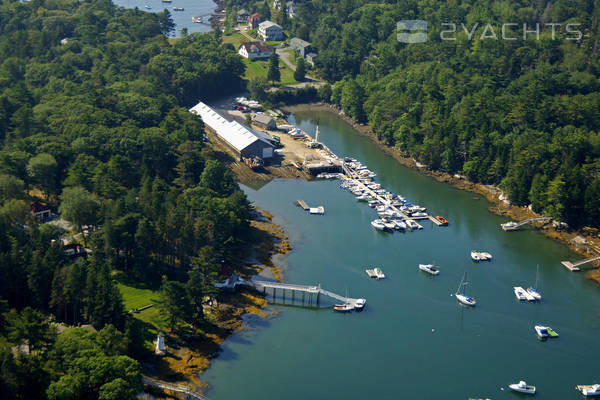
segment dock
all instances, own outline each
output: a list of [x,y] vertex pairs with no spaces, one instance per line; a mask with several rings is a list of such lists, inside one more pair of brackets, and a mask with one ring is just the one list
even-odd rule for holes
[[443,223],[433,216],[429,214],[428,219],[434,223],[438,226],[442,226],[445,224]]
[[510,222],[502,224],[501,223],[501,228],[505,231],[513,231],[518,230],[521,226],[535,222],[549,220],[552,218],[546,217],[534,217],[536,218],[530,218],[516,223]]
[[575,263],[573,263],[569,261],[562,261],[561,264],[571,271],[574,272],[582,270],[579,267],[582,265],[595,261],[600,260],[600,256],[596,256],[596,257],[589,258]]
[[[367,187],[365,184],[355,177],[355,175],[344,163],[344,172],[346,173],[346,181],[347,180],[360,187],[372,197],[377,200],[384,204],[388,204],[388,207],[402,217],[403,220],[411,219],[416,221],[417,220],[421,220],[428,219],[434,222],[438,225],[441,225],[440,221],[439,221],[430,215],[424,216],[418,216],[413,217],[408,215],[395,206],[389,204],[389,200],[378,194],[373,190]],[[419,226],[418,230],[423,228],[420,224],[416,224]],[[347,175],[350,172],[350,176]]]
[[297,200],[297,203],[303,210],[308,211],[310,208],[308,204],[303,200]]
[[330,291],[323,289],[320,284],[316,285],[301,285],[259,280],[255,280],[248,282],[253,285],[257,290],[261,290],[266,294],[266,289],[272,289],[272,293],[275,298],[277,290],[281,290],[284,299],[287,290],[290,293],[292,301],[299,293],[302,297],[303,304],[306,295],[310,296],[308,300],[309,304],[313,304],[313,295],[314,297],[314,304],[318,305],[320,300],[321,295],[329,297],[345,304],[349,304],[354,307],[359,299],[342,296]]

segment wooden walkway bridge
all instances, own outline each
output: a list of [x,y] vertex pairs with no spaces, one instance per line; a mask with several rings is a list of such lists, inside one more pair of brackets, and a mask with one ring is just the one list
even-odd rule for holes
[[535,218],[531,218],[518,222],[509,222],[502,224],[501,225],[502,229],[506,231],[511,231],[518,230],[521,226],[535,222],[540,221],[550,220],[552,218],[548,217],[533,217]]
[[600,256],[596,256],[594,257],[579,261],[580,262],[573,263],[569,261],[562,261],[561,263],[568,269],[573,272],[582,270],[579,267],[582,265],[595,261],[600,260]]
[[185,400],[210,400],[201,394],[194,391],[190,388],[186,386],[157,381],[147,376],[142,376],[142,382],[145,388],[157,390],[163,393],[167,394],[174,393],[178,394],[183,395]]
[[307,294],[309,304],[313,304],[313,295],[315,304],[318,306],[321,294],[343,303],[355,306],[358,299],[342,296],[330,291],[323,289],[320,284],[316,285],[299,285],[269,281],[257,280],[256,279],[252,281],[247,281],[247,284],[254,286],[257,290],[262,290],[265,294],[267,289],[272,289],[273,293],[273,297],[275,297],[277,290],[281,290],[284,300],[285,298],[286,291],[290,292],[292,301],[299,293],[304,303]]

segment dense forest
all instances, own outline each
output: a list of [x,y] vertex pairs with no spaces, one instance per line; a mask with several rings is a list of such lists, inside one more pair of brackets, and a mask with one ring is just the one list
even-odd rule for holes
[[[318,52],[316,64],[322,77],[333,84],[331,100],[356,120],[369,123],[380,139],[431,168],[465,175],[469,180],[501,186],[515,205],[532,205],[533,209],[576,227],[587,225],[600,227],[600,8],[598,0],[490,1],[473,0],[421,1],[314,0],[297,2],[296,16],[291,19],[272,9],[272,18],[283,24],[291,37],[298,36],[311,42]],[[424,19],[428,24],[428,43],[406,45],[397,41],[397,20]],[[264,10],[266,2],[260,1],[228,0],[229,8],[247,7],[249,11]],[[456,23],[455,41],[441,40],[442,23]],[[532,32],[523,40],[523,23],[528,31],[535,30],[536,23],[540,24],[539,41]],[[518,40],[502,40],[503,23],[512,23],[506,36]],[[566,32],[566,23],[580,23],[569,30],[581,30],[581,35]],[[480,37],[493,35],[486,24],[491,26],[498,40]],[[554,38],[549,23],[558,23]]]
[[[132,399],[141,388],[141,367],[137,359],[144,351],[139,323],[126,312],[114,278],[162,285],[159,305],[170,327],[202,325],[204,300],[214,294],[213,283],[248,240],[249,204],[227,169],[203,143],[204,131],[202,120],[187,111],[187,106],[240,89],[244,67],[232,47],[221,44],[219,35],[190,35],[172,45],[165,36],[175,28],[169,14],[118,8],[108,0],[33,0],[25,2],[7,0],[0,4],[0,277],[0,397],[8,399]],[[63,223],[42,223],[30,213],[30,204],[47,204]],[[80,246],[75,256],[67,251],[73,244]],[[95,329],[72,327],[89,324]]]

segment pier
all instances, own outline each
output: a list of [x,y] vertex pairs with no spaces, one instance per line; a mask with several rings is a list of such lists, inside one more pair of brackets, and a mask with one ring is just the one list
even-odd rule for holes
[[187,400],[209,400],[201,394],[194,391],[190,388],[186,386],[168,383],[154,380],[146,376],[142,376],[142,382],[145,388],[149,389],[150,391],[154,389],[164,394],[168,394],[172,393],[174,394],[183,395],[182,397]]
[[441,222],[429,215],[425,216],[413,217],[408,215],[395,206],[390,204],[389,200],[378,194],[373,190],[369,188],[362,182],[357,178],[355,173],[347,166],[343,162],[343,169],[346,175],[346,179],[356,185],[357,185],[375,199],[379,201],[383,204],[387,204],[392,210],[402,217],[403,220],[411,219],[414,220],[421,220],[428,219],[434,222],[438,225],[441,225]]
[[582,265],[595,261],[600,260],[600,256],[596,256],[594,257],[579,261],[580,262],[573,263],[569,261],[562,261],[561,264],[571,271],[574,272],[582,270],[579,267]]
[[308,211],[310,208],[308,204],[303,200],[297,200],[297,204],[303,209],[306,211]]
[[342,296],[330,291],[323,289],[320,284],[316,285],[301,285],[259,280],[254,280],[248,283],[252,285],[258,290],[262,290],[266,295],[266,289],[272,289],[273,295],[275,298],[277,290],[281,290],[284,299],[285,297],[286,290],[290,292],[292,300],[293,300],[299,292],[302,299],[304,301],[306,295],[309,295],[308,303],[312,304],[314,295],[315,304],[318,305],[320,300],[320,296],[323,295],[329,297],[345,304],[349,304],[355,307],[358,299]]
[[501,224],[502,229],[506,231],[513,231],[518,230],[521,226],[535,222],[540,221],[550,220],[552,218],[546,217],[534,217],[536,218],[531,218],[518,222],[515,223],[511,221],[503,224]]

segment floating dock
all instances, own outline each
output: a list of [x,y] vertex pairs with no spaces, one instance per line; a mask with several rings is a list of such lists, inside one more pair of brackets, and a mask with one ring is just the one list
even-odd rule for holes
[[596,261],[600,260],[600,256],[596,256],[594,257],[579,261],[580,262],[573,263],[569,261],[563,261],[561,262],[565,267],[571,271],[575,272],[581,270],[579,266]]
[[308,211],[310,208],[307,203],[303,200],[297,200],[297,202],[298,206],[299,206],[306,211]]

